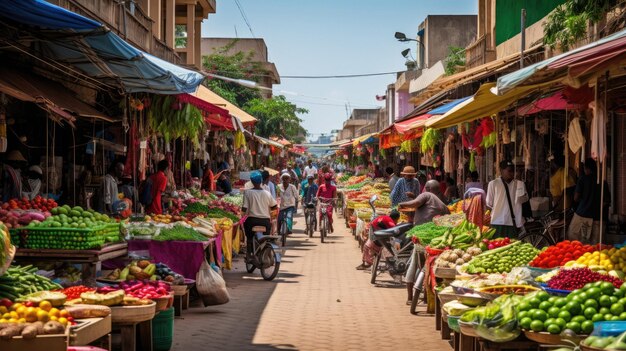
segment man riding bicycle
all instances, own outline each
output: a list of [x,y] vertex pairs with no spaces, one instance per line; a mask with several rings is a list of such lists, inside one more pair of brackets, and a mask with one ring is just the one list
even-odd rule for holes
[[[315,204],[315,198],[319,188],[315,181],[315,175],[309,174],[304,182],[302,182],[301,191],[300,196],[301,194],[304,210],[306,216],[307,206],[309,204]],[[314,230],[317,231],[317,221],[315,221],[315,226]],[[313,215],[315,218],[315,211],[313,211]]]
[[[329,229],[331,233],[334,231],[333,226],[333,203],[337,193],[336,187],[332,184],[332,180],[333,176],[329,171],[323,175],[324,180],[324,184],[320,186],[317,192],[317,197],[320,201],[320,202],[328,204],[326,207],[326,211],[328,219]],[[320,207],[320,224],[322,221],[322,212]]]
[[297,189],[291,182],[291,175],[288,173],[283,173],[281,176],[281,180],[282,182],[277,188],[280,195],[280,210],[278,218],[279,225],[284,220],[286,220],[288,234],[292,234],[293,215],[296,209],[296,205],[298,201],[298,193]]
[[262,180],[262,174],[258,171],[253,171],[250,175],[250,180],[253,185],[253,188],[245,191],[243,198],[242,212],[248,216],[244,223],[244,229],[247,240],[247,261],[252,260],[253,248],[253,239],[255,234],[252,229],[254,226],[262,226],[266,228],[265,234],[269,235],[271,228],[271,212],[277,208],[277,202],[268,191],[261,188]]

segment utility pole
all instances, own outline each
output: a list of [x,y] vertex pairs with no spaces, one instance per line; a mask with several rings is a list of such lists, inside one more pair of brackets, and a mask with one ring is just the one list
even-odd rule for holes
[[521,13],[521,41],[520,62],[520,69],[524,67],[524,60],[525,40],[526,19],[526,10],[522,8]]

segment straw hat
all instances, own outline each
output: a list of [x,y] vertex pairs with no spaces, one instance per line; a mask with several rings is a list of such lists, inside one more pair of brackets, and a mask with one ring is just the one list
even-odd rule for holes
[[7,153],[6,159],[7,161],[24,162],[28,162],[18,150],[12,150]]
[[403,175],[415,175],[417,174],[414,167],[410,166],[405,166],[400,174]]

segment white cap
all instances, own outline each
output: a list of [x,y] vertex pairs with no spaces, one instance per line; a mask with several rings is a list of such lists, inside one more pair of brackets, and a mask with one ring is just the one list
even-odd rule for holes
[[40,175],[44,174],[41,167],[37,165],[32,165],[34,166],[30,166],[28,170],[39,174]]

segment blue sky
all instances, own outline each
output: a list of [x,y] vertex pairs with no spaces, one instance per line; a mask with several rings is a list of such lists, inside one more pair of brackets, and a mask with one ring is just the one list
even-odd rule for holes
[[[265,38],[270,59],[276,65],[280,75],[338,75],[401,71],[405,69],[405,60],[400,53],[404,48],[412,48],[415,54],[415,42],[401,43],[394,39],[394,33],[398,31],[406,33],[407,37],[414,38],[419,24],[430,14],[477,14],[477,0],[390,0],[384,1],[376,0],[239,0],[256,38]],[[309,113],[302,116],[304,126],[314,139],[321,133],[328,133],[333,129],[340,129],[347,116],[346,103],[352,108],[372,108],[383,104],[375,100],[376,95],[383,95],[387,85],[395,81],[394,75],[340,79],[284,79],[274,89],[297,93],[297,96],[285,94],[286,98],[301,107],[309,109]],[[204,37],[233,37],[248,38],[252,36],[240,13],[234,0],[217,0],[217,14],[212,14],[203,22],[202,31]]]

